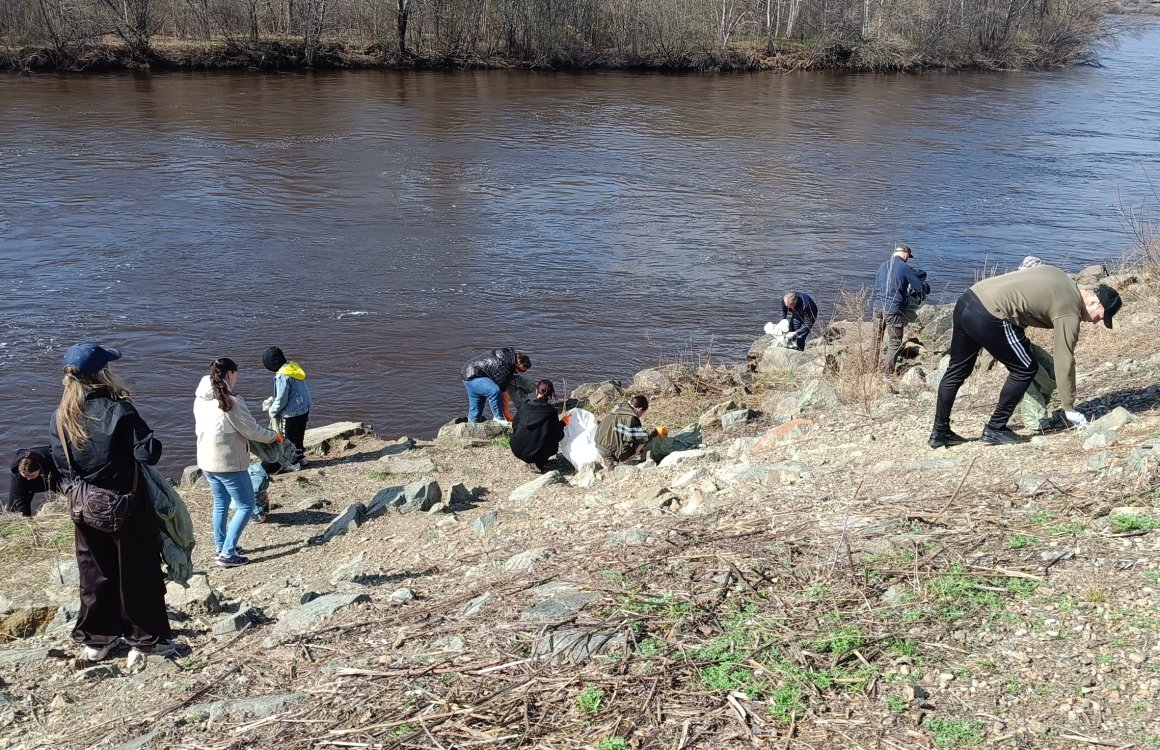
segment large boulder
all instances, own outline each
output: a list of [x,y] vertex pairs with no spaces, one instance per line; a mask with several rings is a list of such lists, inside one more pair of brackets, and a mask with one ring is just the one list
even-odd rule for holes
[[651,368],[637,372],[633,379],[633,385],[634,389],[662,395],[672,395],[680,392],[679,386],[674,381],[669,371],[664,368]]
[[[817,350],[804,352],[780,346],[775,344],[772,337],[762,337],[769,339],[769,343],[761,352],[759,356],[750,359],[752,369],[758,373],[769,373],[800,370],[806,365],[819,357]],[[753,353],[753,347],[749,352]]]
[[450,438],[465,440],[492,440],[500,437],[511,430],[506,426],[492,420],[477,423],[456,420],[441,427],[438,433],[439,439]]
[[579,402],[587,401],[592,408],[599,411],[605,411],[613,408],[626,400],[626,393],[618,381],[608,380],[596,383],[583,384],[574,389],[571,396]]
[[367,434],[372,432],[369,424],[362,422],[349,422],[336,423],[306,430],[302,447],[306,452],[327,453],[333,445],[352,436]]
[[953,325],[953,304],[946,305],[925,305],[918,310],[918,323],[921,329],[921,340],[927,349],[937,352],[946,351],[949,347],[950,337]]
[[840,407],[841,403],[836,393],[829,385],[819,380],[814,380],[807,383],[797,391],[783,398],[777,409],[778,414],[787,418],[791,418],[808,411],[832,409]]
[[442,500],[442,491],[437,481],[431,477],[424,477],[423,479],[405,486],[402,494],[396,502],[396,506],[401,514],[415,511],[426,512]]

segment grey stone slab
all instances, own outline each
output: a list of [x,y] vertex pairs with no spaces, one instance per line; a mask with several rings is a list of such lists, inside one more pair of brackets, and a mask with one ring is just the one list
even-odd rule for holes
[[241,717],[264,718],[284,712],[293,704],[309,699],[308,693],[295,693],[269,696],[222,700],[209,703],[198,704],[185,709],[184,716],[192,718],[206,717],[211,724],[227,716]]
[[437,481],[432,477],[425,477],[405,486],[400,499],[396,500],[395,506],[400,513],[417,512],[426,512],[442,500],[442,491]]
[[531,549],[513,556],[503,563],[505,572],[521,572],[530,570],[534,568],[536,562],[548,559],[556,554],[553,549],[546,547],[540,547]]
[[342,609],[357,603],[370,601],[368,594],[351,592],[352,593],[333,593],[324,595],[314,599],[300,607],[284,614],[276,625],[276,630],[263,643],[264,647],[271,648],[298,634],[312,629],[318,622]]
[[471,617],[477,614],[494,602],[495,596],[491,591],[487,591],[471,600],[465,604],[461,612],[461,617]]
[[574,665],[583,664],[595,656],[608,653],[625,647],[626,640],[621,632],[593,632],[583,629],[562,629],[547,634],[536,643],[533,650],[533,656],[538,659],[550,659],[569,662]]
[[482,514],[474,518],[471,523],[472,530],[479,536],[485,535],[489,530],[495,526],[498,520],[499,510],[493,510]]
[[369,424],[362,422],[340,422],[305,430],[303,449],[307,451],[315,451],[326,452],[332,442],[359,435],[368,434],[372,432]]
[[0,652],[0,666],[11,666],[44,662],[50,659],[67,659],[72,655],[68,652],[57,648],[46,647],[37,649],[14,651],[8,651]]
[[554,470],[542,475],[536,479],[520,486],[513,490],[509,496],[509,500],[514,501],[526,500],[533,497],[544,488],[551,485],[563,483],[565,481],[561,472]]
[[600,594],[593,592],[574,592],[556,596],[540,602],[520,614],[520,622],[555,622],[574,616],[588,604],[601,598]]
[[308,544],[322,544],[338,536],[345,534],[353,524],[356,527],[362,524],[367,516],[367,508],[361,503],[356,502],[348,507],[337,517],[331,521],[323,532],[308,539]]

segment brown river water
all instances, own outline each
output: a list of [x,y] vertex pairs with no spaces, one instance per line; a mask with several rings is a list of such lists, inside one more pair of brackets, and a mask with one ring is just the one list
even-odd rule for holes
[[986,267],[1009,268],[1031,253],[1072,270],[1091,262],[1118,262],[1131,245],[1119,207],[1152,201],[1160,176],[1160,24],[1139,19],[1118,46],[1102,50],[1103,66],[1007,74],[850,75],[821,73],[687,76],[498,72],[42,76],[0,79],[0,448],[47,443],[47,423],[59,395],[60,353],[75,341],[93,337],[126,352],[118,367],[167,449],[162,468],[173,474],[194,458],[192,391],[213,357],[230,356],[244,365],[238,386],[256,413],[271,384],[258,359],[263,348],[277,343],[306,368],[315,401],[311,425],[346,419],[370,421],[382,436],[432,436],[440,424],[466,411],[458,370],[466,359],[490,347],[514,345],[532,356],[532,375],[572,387],[662,363],[740,359],[787,289],[809,291],[829,316],[838,289],[864,286],[897,240],[912,244],[940,299],[953,299]]

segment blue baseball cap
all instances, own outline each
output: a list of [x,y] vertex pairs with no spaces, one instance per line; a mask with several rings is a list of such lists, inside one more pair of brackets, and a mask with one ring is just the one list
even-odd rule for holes
[[63,366],[68,367],[73,367],[83,376],[95,374],[104,368],[111,362],[121,358],[121,352],[115,349],[103,347],[95,342],[88,341],[77,344],[67,349],[63,357]]

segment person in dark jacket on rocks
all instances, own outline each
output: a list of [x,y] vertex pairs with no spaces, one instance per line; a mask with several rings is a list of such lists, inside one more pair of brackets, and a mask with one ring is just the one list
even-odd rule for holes
[[101,661],[122,637],[130,645],[129,669],[143,667],[148,654],[171,655],[174,651],[165,603],[165,588],[161,566],[159,525],[143,481],[137,481],[138,462],[154,466],[161,457],[162,445],[134,407],[127,389],[106,365],[122,356],[120,352],[88,341],[69,348],[64,355],[63,395],[49,425],[52,458],[65,486],[76,478],[119,494],[132,494],[129,517],[115,534],[78,524],[74,527],[80,589],[80,610],[71,636],[83,647],[82,660]]
[[468,422],[482,422],[484,401],[488,404],[496,422],[509,426],[513,417],[507,392],[508,387],[515,374],[527,371],[531,365],[529,356],[512,348],[502,348],[483,354],[466,364],[460,373],[468,396]]
[[877,327],[875,342],[875,368],[878,368],[883,334],[887,334],[888,341],[884,359],[881,363],[883,375],[892,376],[896,373],[898,351],[902,348],[903,331],[906,324],[905,312],[908,300],[914,294],[928,295],[930,291],[929,283],[907,262],[915,256],[908,245],[900,244],[895,249],[889,259],[881,264],[878,270],[872,300],[873,317]]
[[790,291],[784,294],[782,301],[782,309],[781,320],[788,320],[790,333],[787,339],[793,342],[799,351],[804,351],[807,339],[817,320],[818,309],[814,300],[807,293]]
[[554,386],[551,380],[541,379],[537,384],[535,392],[519,406],[512,426],[512,434],[510,444],[513,455],[533,466],[541,473],[545,472],[547,462],[558,453],[560,443],[564,435],[564,424],[561,420],[558,409],[550,402],[554,396]]
[[46,493],[59,491],[61,477],[54,466],[49,446],[28,448],[19,451],[11,467],[12,476],[7,510],[27,516],[31,516],[34,496],[39,493]]

